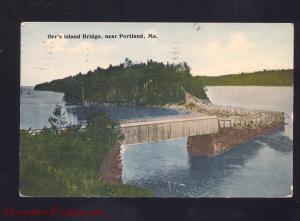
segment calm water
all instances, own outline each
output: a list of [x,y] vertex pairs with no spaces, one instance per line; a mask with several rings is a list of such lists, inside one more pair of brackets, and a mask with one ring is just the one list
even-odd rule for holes
[[20,98],[20,128],[23,129],[33,128],[34,129],[39,129],[44,127],[49,126],[48,119],[52,113],[54,108],[57,103],[62,106],[66,114],[67,119],[69,123],[77,123],[77,116],[67,111],[67,108],[71,108],[66,106],[63,100],[63,94],[59,93],[44,91],[34,91],[32,87],[21,87]]
[[[292,183],[292,159],[293,154],[292,133],[293,129],[291,120],[287,118],[285,130],[280,132],[265,136],[242,145],[222,155],[209,158],[198,157],[190,158],[186,148],[187,138],[134,145],[122,146],[123,182],[147,188],[155,193],[156,197],[282,197],[290,194],[290,187]],[[208,87],[207,94],[213,103],[283,111],[290,116],[293,110],[293,87]],[[24,88],[21,95],[20,116],[20,128],[41,128],[48,125],[47,121],[56,103],[62,105],[67,115],[67,121],[72,122],[84,121],[86,108],[65,105],[62,99],[64,94],[51,92],[34,91],[30,88]],[[102,106],[97,108],[110,114],[115,119],[131,119],[181,115],[188,113],[160,108],[130,107],[122,107]]]
[[22,87],[20,97],[20,129],[26,129],[30,128],[37,129],[42,128],[49,125],[48,120],[49,116],[51,116],[53,111],[56,104],[58,104],[62,106],[66,116],[66,120],[70,123],[75,123],[80,122],[83,124],[86,122],[87,114],[90,109],[98,110],[105,112],[115,119],[120,120],[129,120],[144,119],[166,117],[173,117],[179,115],[185,116],[186,115],[190,115],[191,113],[184,111],[155,107],[147,107],[139,106],[135,107],[131,106],[123,106],[117,107],[105,105],[94,106],[87,108],[79,106],[67,105],[63,100],[63,93],[50,92],[46,91],[37,91],[33,90],[33,87]]
[[[123,168],[123,182],[145,187],[151,190],[159,197],[282,197],[291,194],[290,188],[292,184],[292,162],[293,158],[292,143],[292,125],[291,120],[287,119],[287,124],[284,131],[265,136],[241,145],[230,151],[222,155],[210,158],[198,157],[190,158],[186,148],[187,138],[175,140],[123,146],[122,152]],[[283,111],[291,116],[293,109],[293,87],[208,87],[207,95],[213,103]]]

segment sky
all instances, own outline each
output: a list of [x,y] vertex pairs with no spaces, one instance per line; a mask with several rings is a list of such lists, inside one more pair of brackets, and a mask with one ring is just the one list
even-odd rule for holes
[[[117,65],[124,62],[126,57],[135,62],[144,62],[150,59],[160,62],[176,63],[186,61],[191,68],[192,75],[217,76],[227,74],[235,74],[243,72],[251,72],[266,69],[286,69],[293,68],[293,56],[294,34],[293,25],[288,23],[137,23],[65,22],[23,22],[21,26],[21,86],[33,86],[40,83],[75,75],[80,72],[85,73],[98,67],[107,68],[110,64]],[[51,39],[48,35],[68,34],[89,34],[102,35],[103,39]],[[104,34],[144,34],[145,38],[141,39],[105,39]],[[158,38],[146,38],[150,32]]]

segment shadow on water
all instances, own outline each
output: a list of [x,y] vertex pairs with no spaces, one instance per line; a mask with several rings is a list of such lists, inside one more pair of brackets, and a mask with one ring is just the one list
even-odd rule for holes
[[[123,166],[124,180],[134,185],[146,187],[160,197],[212,197],[235,196],[276,196],[285,193],[286,186],[292,184],[292,160],[293,138],[286,137],[282,132],[276,132],[237,146],[226,153],[211,158],[197,157],[189,158],[186,146],[186,138],[172,141],[158,142],[154,144],[140,145],[136,148],[128,148],[124,153]],[[25,89],[21,91],[20,110],[20,128],[40,128],[46,125],[54,107],[58,103],[65,106],[68,113],[73,114],[82,122],[86,121],[89,109],[94,109],[108,114],[115,119],[134,119],[181,114],[182,112],[170,109],[145,107],[96,105],[92,105],[89,107],[64,105],[63,94],[59,93],[42,91],[34,91],[29,88],[30,93]],[[227,87],[223,90],[243,97],[235,99],[240,102],[247,102],[243,105],[247,107],[252,103],[254,108],[266,108],[279,110],[288,113],[292,113],[292,88],[262,88],[258,91],[256,87],[246,88],[246,91],[240,92],[241,88],[234,92]],[[217,103],[220,98],[225,98],[216,86],[214,96],[210,96],[213,103]],[[286,127],[286,134],[292,137],[293,127],[292,122],[288,121],[289,123]],[[226,96],[231,99],[223,101],[219,104],[236,105],[231,102],[233,96]],[[269,100],[271,93],[273,98],[285,98],[277,102]],[[258,98],[263,98],[265,93],[266,99],[261,101],[261,106],[257,106]],[[244,99],[245,93],[255,100]],[[281,94],[283,90],[288,90],[286,96]],[[235,103],[238,107],[244,103]],[[279,104],[273,108],[272,103]],[[274,90],[278,95],[274,96]]]
[[293,141],[288,137],[283,135],[282,132],[278,132],[276,133],[267,135],[258,139],[260,142],[264,143],[274,150],[279,151],[283,153],[287,153],[292,151],[293,149]]
[[261,143],[253,140],[246,143],[235,146],[234,148],[222,154],[211,157],[190,157],[190,169],[191,175],[201,177],[208,180],[213,180],[214,184],[221,183],[223,178],[228,176],[243,167],[244,167],[245,163],[255,157],[263,146]]
[[76,117],[77,115],[78,121],[83,122],[81,121],[86,121],[88,114],[91,109],[92,108],[88,108],[83,106],[67,106],[66,109],[68,113],[71,113],[75,115]]
[[[189,157],[189,165],[186,167],[156,168],[156,172],[151,175],[145,171],[145,173],[137,179],[128,181],[128,183],[145,187],[149,189],[155,193],[157,197],[213,197],[222,195],[222,184],[224,179],[244,167],[245,162],[255,157],[262,146],[261,142],[253,141],[238,146],[237,147],[223,154],[212,157]],[[147,161],[152,161],[149,157]],[[153,165],[153,169],[157,166]],[[214,189],[210,187],[214,185]]]
[[[269,148],[282,152],[291,151],[292,145],[292,140],[282,135],[282,129],[275,132],[236,146],[230,150],[222,154],[211,157],[193,157],[187,156],[187,161],[185,166],[174,166],[175,161],[177,162],[179,158],[177,149],[181,149],[187,151],[185,142],[179,141],[182,143],[176,147],[174,141],[167,142],[162,142],[159,150],[154,150],[155,148],[148,146],[154,151],[159,151],[161,158],[165,162],[173,161],[171,160],[177,158],[169,167],[162,167],[162,164],[153,153],[144,154],[137,159],[133,159],[132,156],[128,158],[138,163],[137,168],[132,170],[131,179],[127,180],[130,184],[141,186],[149,189],[154,192],[157,197],[218,197],[226,195],[226,189],[230,189],[234,186],[240,186],[235,182],[246,182],[240,174],[246,169],[246,176],[250,176],[257,173],[256,168],[251,165],[261,159],[262,152],[264,152]],[[146,151],[139,148],[139,153]],[[148,168],[144,171],[146,163]],[[236,181],[233,177],[239,177]],[[126,167],[127,171],[132,169]],[[152,173],[149,173],[151,167]],[[228,187],[225,185],[231,185]]]
[[[155,193],[156,197],[215,197],[226,196],[226,190],[232,188],[237,185],[235,180],[230,181],[231,177],[235,177],[247,168],[248,175],[254,173],[255,175],[255,170],[248,166],[249,162],[254,162],[264,148],[270,148],[283,153],[287,153],[292,151],[293,143],[291,139],[283,135],[282,130],[261,137],[239,145],[224,153],[213,157],[188,157],[184,158],[182,154],[187,154],[186,143],[186,139],[184,140],[159,142],[155,144],[139,145],[135,151],[127,151],[125,167],[123,163],[123,169],[127,172],[123,180],[125,183],[144,187]],[[155,117],[176,114],[179,112],[159,108],[120,106],[94,105],[89,107],[77,106],[71,107],[67,110],[77,116],[80,121],[85,121],[88,113],[92,108],[95,111],[104,112],[116,120]]]
[[191,169],[198,169],[204,167],[207,169],[210,167],[217,168],[215,167],[226,168],[227,165],[231,167],[234,166],[243,165],[244,161],[256,155],[263,144],[267,145],[270,148],[284,153],[289,152],[293,150],[293,141],[287,136],[283,135],[284,129],[279,129],[273,133],[265,135],[242,144],[237,145],[230,150],[224,153],[215,156],[209,157],[190,157]]
[[68,108],[67,111],[77,116],[79,121],[84,121],[87,119],[87,115],[89,111],[93,111],[104,112],[110,116],[112,118],[116,120],[123,120],[142,119],[153,118],[158,117],[173,116],[175,115],[189,113],[187,111],[183,111],[179,110],[164,108],[160,107],[136,106],[122,106],[106,105],[102,104],[100,105],[92,105],[88,107],[80,106],[73,106]]

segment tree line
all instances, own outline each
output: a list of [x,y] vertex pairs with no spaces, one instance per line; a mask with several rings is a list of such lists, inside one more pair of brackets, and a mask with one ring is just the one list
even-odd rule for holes
[[293,76],[294,74],[292,69],[282,69],[280,70],[266,70],[249,73],[244,73],[227,75],[217,76],[198,76],[197,78],[201,79],[201,80],[205,86],[234,85],[244,85],[267,86],[292,86],[294,80]]
[[134,63],[130,59],[126,58],[124,62],[119,65],[114,66],[110,65],[107,69],[99,67],[92,71],[89,71],[85,74],[80,73],[74,76],[70,76],[63,79],[56,80],[36,85],[34,90],[46,90],[58,92],[62,92],[65,94],[64,98],[67,103],[78,104],[86,102],[91,103],[104,103],[121,104],[144,105],[163,105],[169,103],[181,103],[185,101],[185,91],[188,92],[201,99],[208,99],[203,86],[202,80],[191,75],[191,69],[185,61],[178,64],[157,62],[149,59],[147,62]]

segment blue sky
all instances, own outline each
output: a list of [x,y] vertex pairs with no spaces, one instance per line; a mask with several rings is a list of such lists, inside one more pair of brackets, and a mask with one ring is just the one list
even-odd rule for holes
[[[118,65],[127,57],[135,62],[146,61],[150,59],[165,62],[178,62],[185,61],[191,66],[193,75],[205,75],[212,76],[269,69],[293,68],[293,25],[285,23],[192,23],[68,23],[26,22],[21,24],[21,85],[28,86],[68,76],[86,72],[100,66],[106,68],[109,64]],[[48,39],[48,35],[67,34],[143,34],[147,35],[149,33],[155,34],[159,37],[155,39],[97,39]]]

